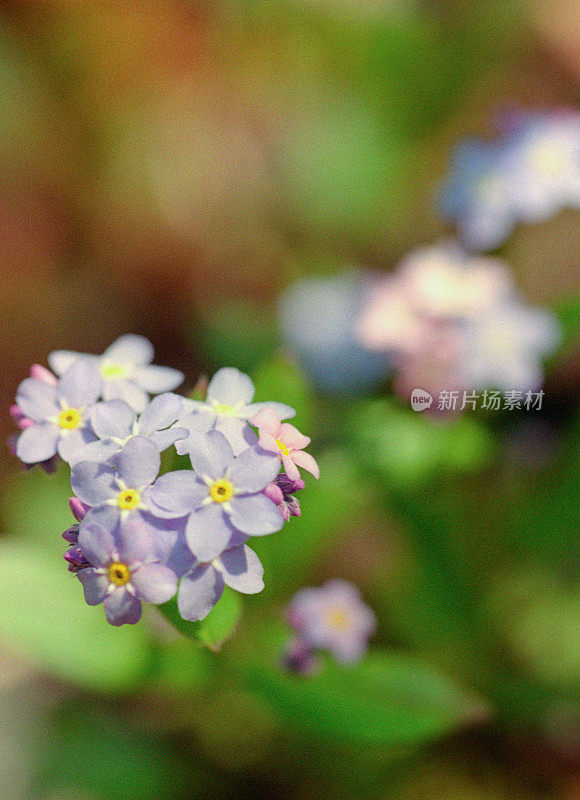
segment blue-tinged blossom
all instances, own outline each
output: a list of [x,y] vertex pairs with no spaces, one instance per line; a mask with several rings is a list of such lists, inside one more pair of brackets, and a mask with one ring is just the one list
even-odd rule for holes
[[143,336],[128,334],[119,338],[109,346],[101,356],[97,356],[62,350],[54,351],[48,357],[49,364],[57,375],[61,375],[79,357],[90,360],[97,368],[103,381],[102,397],[106,400],[122,399],[138,412],[143,411],[149,399],[149,394],[156,394],[171,391],[181,384],[184,378],[182,373],[172,368],[152,365],[154,351],[150,342]]
[[26,425],[16,440],[16,455],[26,464],[41,463],[51,459],[57,454],[65,461],[71,462],[82,447],[96,439],[90,424],[90,410],[100,395],[102,382],[98,372],[88,360],[80,359],[69,367],[59,380],[52,383],[33,376],[22,381],[17,390],[16,404],[23,416],[20,425],[26,418]]
[[[248,421],[264,408],[269,408],[275,411],[282,420],[295,416],[295,410],[286,404],[274,402],[252,403],[255,392],[255,387],[249,376],[234,368],[223,368],[216,373],[208,385],[206,400],[202,402],[188,399],[184,400],[184,413],[177,424],[187,429],[194,438],[197,434],[217,430],[225,436],[236,455],[257,443],[257,438]],[[175,445],[179,454],[189,454],[189,438],[184,438]]]
[[288,609],[288,621],[309,648],[328,650],[339,663],[347,665],[358,662],[366,652],[368,638],[372,635],[376,626],[376,617],[373,611],[363,603],[358,589],[347,581],[333,579],[320,588],[308,588],[300,591],[293,596]]
[[107,619],[112,625],[133,624],[140,620],[142,609],[142,601],[158,604],[168,601],[177,592],[177,575],[164,562],[169,554],[169,550],[160,558],[159,548],[153,546],[151,530],[139,519],[122,521],[114,534],[97,523],[84,522],[79,534],[79,547],[90,565],[78,570],[76,574],[83,585],[86,600],[89,605],[103,604]]

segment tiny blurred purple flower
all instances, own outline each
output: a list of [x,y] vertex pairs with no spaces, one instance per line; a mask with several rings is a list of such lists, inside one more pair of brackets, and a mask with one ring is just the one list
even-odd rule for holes
[[90,410],[100,393],[102,384],[99,374],[89,362],[81,359],[76,361],[55,384],[36,378],[26,378],[18,387],[16,404],[25,418],[33,422],[23,429],[16,442],[16,454],[26,464],[46,462],[58,453],[63,460],[71,462],[79,449],[96,438],[90,425]]
[[261,492],[274,479],[280,467],[279,457],[255,447],[248,448],[238,456],[234,456],[231,446],[220,432],[213,430],[203,434],[191,434],[188,440],[188,450],[194,471],[182,470],[160,476],[151,491],[152,513],[162,516],[188,516],[186,536],[190,551],[202,562],[209,562],[233,544],[248,536],[271,534],[283,526],[283,518],[275,504]]
[[97,356],[62,350],[52,352],[49,356],[48,360],[51,367],[57,375],[61,375],[77,358],[89,359],[96,366],[103,380],[102,397],[106,400],[122,399],[138,412],[144,411],[149,399],[148,393],[155,394],[171,391],[181,384],[184,378],[183,373],[171,368],[152,365],[154,353],[151,343],[143,336],[129,334],[120,337],[108,347],[101,356]]
[[259,593],[264,588],[263,575],[263,568],[256,554],[246,544],[225,550],[210,562],[197,563],[181,578],[177,600],[180,613],[183,618],[194,621],[205,618],[221,597],[225,585],[245,594]]
[[[222,368],[213,377],[208,386],[206,400],[202,402],[189,399],[184,400],[184,413],[178,422],[180,426],[187,428],[192,436],[215,429],[225,436],[236,456],[256,443],[257,437],[248,422],[263,408],[272,408],[281,419],[292,418],[296,413],[294,409],[282,403],[272,402],[252,403],[255,391],[253,383],[249,377],[235,368]],[[181,455],[189,453],[189,437],[176,442],[176,449]]]
[[358,662],[362,657],[367,647],[367,641],[376,628],[376,617],[373,611],[363,603],[357,588],[343,580],[332,580],[320,588],[310,588],[302,590],[295,594],[290,603],[287,614],[289,622],[309,648],[327,649],[339,663],[347,665]]
[[177,592],[177,575],[164,562],[168,552],[163,558],[152,544],[152,532],[143,521],[135,519],[122,522],[114,537],[112,533],[98,524],[90,522],[83,524],[79,536],[79,547],[91,566],[81,568],[76,574],[83,585],[86,600],[89,605],[103,604],[107,619],[112,625],[133,624],[140,620],[142,609],[142,601],[158,604],[168,601]]

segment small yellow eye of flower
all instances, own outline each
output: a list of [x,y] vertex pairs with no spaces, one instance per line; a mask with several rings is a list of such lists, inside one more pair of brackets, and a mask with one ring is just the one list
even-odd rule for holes
[[108,572],[109,578],[111,582],[119,586],[122,586],[128,583],[130,579],[130,572],[125,563],[115,562],[110,565]]
[[105,380],[119,380],[128,377],[129,371],[125,365],[105,361],[100,367],[100,373]]
[[71,430],[77,428],[83,419],[80,411],[74,408],[67,408],[62,411],[59,416],[58,421],[59,426],[63,429]]
[[235,416],[237,412],[234,407],[226,404],[217,403],[213,406],[213,410],[217,413],[226,416]]
[[337,606],[334,606],[327,610],[326,616],[330,626],[340,631],[346,631],[350,626],[350,619],[348,613],[343,609]]
[[136,508],[139,503],[140,499],[140,495],[137,491],[132,489],[128,489],[119,493],[118,498],[118,504],[121,509],[126,510],[131,510]]
[[277,439],[275,440],[279,450],[283,455],[288,456],[289,454],[288,448],[286,446],[281,440]]
[[234,487],[229,481],[221,479],[216,481],[210,488],[210,495],[214,502],[221,503],[228,501],[232,496]]

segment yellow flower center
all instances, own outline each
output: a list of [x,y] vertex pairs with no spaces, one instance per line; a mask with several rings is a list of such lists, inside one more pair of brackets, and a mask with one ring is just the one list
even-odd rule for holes
[[120,492],[117,499],[119,507],[124,510],[131,510],[136,508],[140,500],[140,493],[133,489],[128,489]]
[[129,376],[130,369],[125,365],[108,361],[104,361],[100,367],[101,376],[106,380],[120,380]]
[[339,631],[346,631],[350,626],[350,618],[347,612],[342,608],[338,606],[333,606],[326,611],[326,615],[329,625]]
[[236,416],[237,412],[235,407],[226,404],[216,403],[213,407],[213,409],[216,413],[227,416]]
[[278,448],[283,455],[288,456],[289,454],[288,448],[286,446],[281,440],[277,439],[276,438],[276,443],[278,447]]
[[228,481],[223,479],[219,479],[210,488],[210,495],[214,502],[223,503],[227,501],[232,497],[234,488],[232,484]]
[[82,414],[78,409],[72,408],[67,408],[62,411],[59,416],[58,421],[59,426],[63,429],[71,430],[78,427],[82,420]]
[[113,562],[110,566],[108,571],[109,579],[111,582],[119,586],[122,586],[128,583],[130,579],[130,572],[126,564],[118,562]]
[[561,151],[554,143],[541,143],[535,149],[532,154],[532,167],[537,170],[540,174],[549,177],[554,177],[564,172],[568,165],[568,161],[566,157],[566,153]]

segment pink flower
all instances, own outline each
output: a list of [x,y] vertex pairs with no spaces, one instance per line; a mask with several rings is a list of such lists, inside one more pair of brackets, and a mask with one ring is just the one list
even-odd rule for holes
[[282,423],[275,411],[269,408],[263,408],[250,422],[259,429],[259,436],[258,445],[269,452],[277,452],[280,456],[286,475],[292,480],[297,480],[301,477],[298,467],[302,467],[318,478],[319,474],[319,468],[314,458],[302,449],[310,444],[310,438],[301,434],[296,428],[288,423]]

